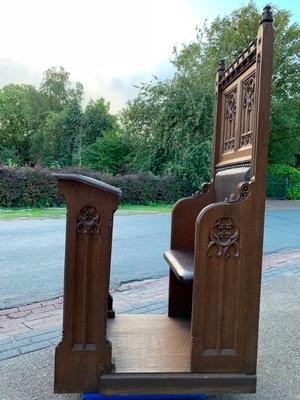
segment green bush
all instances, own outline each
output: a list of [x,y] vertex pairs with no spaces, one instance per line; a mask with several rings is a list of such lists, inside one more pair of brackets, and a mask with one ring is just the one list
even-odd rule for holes
[[0,207],[50,207],[61,206],[64,201],[57,196],[57,182],[51,175],[52,172],[75,173],[92,177],[103,181],[114,186],[119,187],[122,191],[121,203],[144,204],[156,202],[165,203],[173,203],[182,197],[190,194],[192,190],[188,183],[178,178],[171,175],[157,177],[150,173],[144,173],[112,176],[103,174],[83,168],[75,168],[50,170],[43,168],[32,168],[26,167],[22,168],[0,167]]
[[270,164],[268,167],[268,177],[267,196],[272,197],[283,197],[274,195],[274,188],[272,192],[272,187],[279,187],[280,184],[285,187],[286,193],[286,197],[293,200],[300,199],[300,171],[295,168],[288,165],[278,164]]

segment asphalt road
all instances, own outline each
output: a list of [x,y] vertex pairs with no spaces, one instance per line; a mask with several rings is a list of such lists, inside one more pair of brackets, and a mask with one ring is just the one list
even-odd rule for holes
[[[65,228],[65,219],[43,219],[41,220],[26,220],[0,221],[0,309],[52,298],[62,294],[63,286],[63,271]],[[127,282],[133,280],[140,280],[151,277],[165,276],[168,272],[167,266],[163,259],[162,254],[169,246],[170,214],[116,216],[114,224],[113,251],[112,258],[111,285],[115,287],[122,282]],[[296,210],[268,210],[266,214],[264,252],[267,254],[300,247],[300,209]]]

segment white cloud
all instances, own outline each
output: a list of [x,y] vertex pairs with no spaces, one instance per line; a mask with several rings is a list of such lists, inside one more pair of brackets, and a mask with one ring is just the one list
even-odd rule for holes
[[[141,77],[146,80],[159,69],[161,65],[167,65],[174,44],[180,44],[192,38],[197,20],[189,1],[179,0],[76,0],[11,0],[6,2],[2,1],[0,6],[1,16],[0,34],[3,39],[1,45],[1,56],[10,62],[0,60],[0,71],[5,71],[0,82],[1,86],[11,82],[37,83],[37,78],[49,67],[63,65],[71,74],[72,80],[79,80],[85,84],[89,96],[96,97],[102,95],[109,98],[115,111],[119,109],[134,92],[132,88],[133,79]],[[124,83],[118,87],[113,83],[117,81]]]

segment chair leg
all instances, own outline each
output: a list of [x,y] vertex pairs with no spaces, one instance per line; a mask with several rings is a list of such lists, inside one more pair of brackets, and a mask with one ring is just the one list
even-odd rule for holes
[[115,318],[115,311],[113,309],[113,298],[109,292],[108,297],[108,303],[107,318]]
[[191,318],[192,302],[192,283],[185,284],[180,282],[176,277],[172,270],[170,270],[169,279],[169,291],[168,314],[169,317],[186,317]]

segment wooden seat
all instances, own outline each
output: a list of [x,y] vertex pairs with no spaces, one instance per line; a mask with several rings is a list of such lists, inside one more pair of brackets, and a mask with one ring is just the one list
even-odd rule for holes
[[165,259],[176,276],[177,279],[183,283],[192,283],[193,279],[194,267],[194,252],[190,251],[169,250],[164,253],[164,257]]
[[[250,184],[250,168],[247,166],[235,166],[235,167],[217,171],[215,178],[215,202],[229,201],[235,198],[240,189],[239,190],[239,185]],[[192,283],[194,272],[194,249],[190,250],[181,250],[178,249],[174,250],[169,250],[164,253],[164,257],[172,271],[180,282],[185,283]]]

